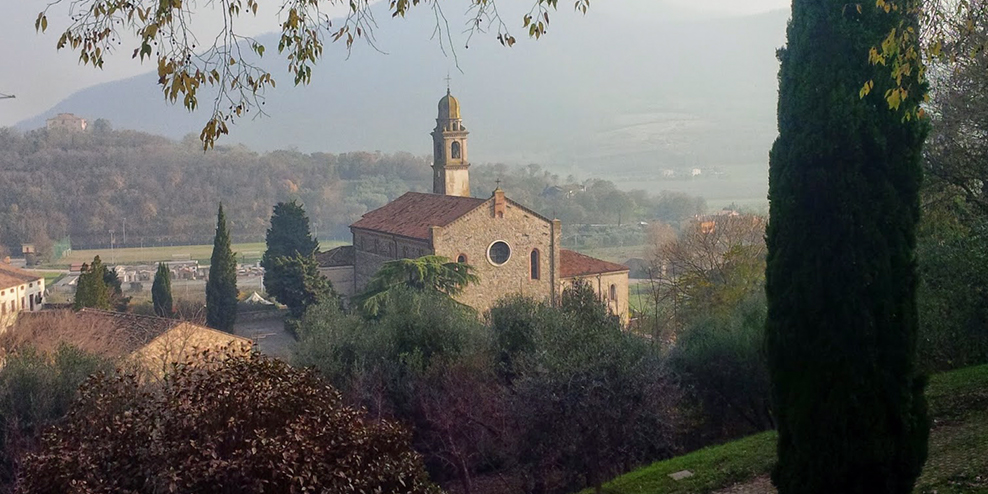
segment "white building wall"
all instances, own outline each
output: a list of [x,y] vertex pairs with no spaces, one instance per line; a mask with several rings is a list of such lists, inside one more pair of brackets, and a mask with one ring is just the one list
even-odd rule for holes
[[25,311],[32,311],[36,312],[42,310],[44,303],[44,278],[38,278],[37,280],[19,285],[0,289],[0,332],[4,331],[15,323],[19,313]]

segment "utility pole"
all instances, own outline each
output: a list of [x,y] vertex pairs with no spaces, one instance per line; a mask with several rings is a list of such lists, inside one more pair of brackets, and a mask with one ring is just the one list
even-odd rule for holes
[[112,230],[109,230],[110,236],[110,242],[111,262],[113,264],[115,264],[114,247],[114,230],[110,229]]

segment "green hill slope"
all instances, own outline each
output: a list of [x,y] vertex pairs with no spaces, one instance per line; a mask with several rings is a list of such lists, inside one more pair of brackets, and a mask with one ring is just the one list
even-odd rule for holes
[[[927,392],[934,424],[930,441],[930,456],[915,489],[915,493],[934,494],[988,493],[988,382],[988,364],[935,375],[931,377]],[[604,486],[603,492],[609,494],[667,494],[708,493],[738,485],[737,491],[751,494],[774,492],[765,481],[775,459],[775,431],[769,431],[722,445],[710,447],[644,467],[616,478]],[[694,476],[675,481],[668,475],[688,469]]]

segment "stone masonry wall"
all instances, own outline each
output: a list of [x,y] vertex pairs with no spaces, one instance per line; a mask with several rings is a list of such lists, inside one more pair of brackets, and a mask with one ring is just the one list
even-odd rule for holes
[[[627,272],[608,273],[589,275],[579,278],[568,278],[562,280],[562,289],[570,287],[578,279],[582,279],[589,283],[601,301],[605,301],[611,313],[619,316],[623,324],[629,324],[629,278]],[[615,298],[611,297],[610,285],[614,285]]]
[[[436,254],[455,260],[462,253],[480,278],[479,285],[468,287],[457,299],[482,313],[489,309],[497,300],[507,295],[519,293],[533,298],[545,300],[551,298],[553,293],[553,277],[558,271],[558,237],[553,245],[553,232],[552,223],[510,202],[504,203],[503,218],[495,214],[495,197],[492,200],[441,229],[436,229],[433,241]],[[488,248],[494,242],[500,240],[506,242],[512,250],[507,262],[500,266],[493,264],[488,258]],[[538,249],[540,265],[539,279],[531,280],[530,256],[533,249]]]
[[359,293],[363,291],[370,280],[385,262],[401,258],[415,258],[432,254],[432,250],[428,242],[380,233],[360,230],[354,230],[355,263],[354,268],[354,293]]

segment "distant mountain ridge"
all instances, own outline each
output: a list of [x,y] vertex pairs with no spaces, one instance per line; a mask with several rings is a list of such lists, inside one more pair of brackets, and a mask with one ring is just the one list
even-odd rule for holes
[[[470,129],[470,156],[472,162],[539,163],[565,172],[633,174],[659,167],[713,167],[729,169],[736,164],[764,163],[776,133],[775,110],[777,91],[775,50],[783,44],[788,11],[775,11],[761,15],[686,22],[623,21],[602,14],[554,19],[551,34],[537,42],[523,42],[508,50],[489,39],[474,40],[469,48],[455,49],[462,74],[453,73],[453,93],[461,100],[465,125]],[[240,120],[220,144],[242,143],[255,150],[292,149],[333,152],[357,150],[408,151],[421,156],[429,154],[437,102],[445,90],[443,79],[453,62],[430,37],[434,20],[430,15],[411,15],[406,20],[380,16],[376,43],[387,55],[358,44],[348,61],[339,46],[327,47],[326,56],[314,70],[312,86],[292,87],[281,59],[268,55],[264,62],[279,81],[278,88],[266,96],[267,117]],[[164,102],[152,72],[136,77],[95,86],[76,93],[40,115],[17,124],[22,129],[42,127],[46,118],[60,112],[71,112],[92,120],[105,117],[116,128],[129,128],[176,138],[198,131],[207,118],[211,102],[200,96],[200,111],[193,114]],[[273,55],[278,38],[268,35],[259,38]]]

